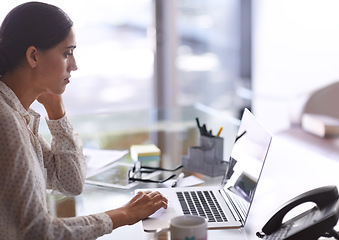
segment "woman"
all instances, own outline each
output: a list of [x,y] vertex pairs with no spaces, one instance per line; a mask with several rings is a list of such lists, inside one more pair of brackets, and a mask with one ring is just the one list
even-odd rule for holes
[[[61,95],[70,81],[71,72],[77,70],[77,66],[73,54],[76,45],[71,19],[60,9],[47,3],[31,2],[20,5],[12,10],[5,18],[0,29],[0,147],[0,239],[94,239],[104,234],[110,233],[114,229],[121,226],[135,223],[153,213],[161,207],[167,208],[167,200],[157,192],[140,192],[135,196],[123,207],[103,213],[80,217],[68,218],[56,218],[48,214],[46,199],[46,188],[53,189],[69,195],[81,194],[85,178],[86,164],[82,152],[81,142],[77,135],[73,134],[73,129],[66,116]],[[36,99],[45,107],[48,116],[46,120],[52,136],[51,144],[47,143],[38,133],[39,115],[29,107]]]

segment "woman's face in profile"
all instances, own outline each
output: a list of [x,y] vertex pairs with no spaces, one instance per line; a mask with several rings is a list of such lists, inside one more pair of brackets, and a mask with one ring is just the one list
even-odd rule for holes
[[65,91],[66,85],[70,82],[71,72],[77,70],[77,67],[73,52],[76,46],[75,37],[74,31],[72,27],[64,40],[54,47],[45,51],[39,50],[37,56],[38,61],[36,67],[37,79],[36,80],[37,87],[40,87],[43,92],[47,92],[55,94],[61,94]]

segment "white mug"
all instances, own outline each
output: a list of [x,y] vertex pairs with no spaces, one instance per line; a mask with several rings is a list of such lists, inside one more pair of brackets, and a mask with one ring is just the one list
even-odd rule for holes
[[155,235],[157,237],[154,239],[158,239],[159,234],[163,232],[169,231],[170,232],[171,240],[207,240],[207,222],[205,218],[199,216],[189,215],[183,215],[185,216],[180,216],[172,218],[170,221],[170,227],[166,229],[158,229]]

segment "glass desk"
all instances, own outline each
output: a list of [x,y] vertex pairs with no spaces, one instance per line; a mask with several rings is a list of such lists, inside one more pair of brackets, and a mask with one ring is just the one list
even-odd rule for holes
[[[71,118],[76,131],[79,132],[86,146],[99,147],[103,149],[110,149],[127,150],[132,144],[151,143],[158,145],[162,152],[161,163],[163,167],[171,168],[180,164],[181,156],[187,154],[188,147],[197,145],[198,133],[195,118],[199,117],[201,124],[205,123],[215,134],[222,125],[224,129],[221,135],[224,139],[224,158],[227,159],[230,153],[239,121],[224,113],[216,112],[203,106],[199,105],[192,107],[182,108],[172,112],[169,117],[159,112],[131,112],[75,117]],[[236,240],[241,239],[254,240],[258,239],[255,234],[281,205],[301,193],[317,187],[328,185],[334,185],[339,186],[338,170],[339,166],[337,155],[320,148],[320,144],[329,145],[332,139],[313,139],[316,144],[307,145],[305,141],[283,132],[274,134],[273,139],[262,174],[245,228],[234,230],[208,230],[208,238],[214,240],[229,239]],[[135,188],[157,187],[157,184],[146,184],[142,183],[128,190],[100,187],[85,184],[83,193],[77,197],[50,196],[48,200],[51,213],[61,217],[68,217],[92,214],[102,212],[122,206],[132,198]],[[115,230],[110,234],[99,238],[102,239],[152,239],[153,234],[144,233],[141,222],[134,225],[121,227]],[[205,180],[204,185],[215,185],[221,183],[221,177],[212,178],[197,174],[195,175]],[[128,155],[121,161],[131,161]]]
[[[181,164],[181,156],[186,155],[189,147],[198,146],[198,130],[196,120],[198,116],[201,125],[206,124],[208,130],[212,130],[212,134],[216,135],[220,128],[223,127],[220,137],[224,137],[224,159],[228,160],[235,137],[240,122],[226,113],[218,112],[201,105],[181,108],[169,113],[140,111],[117,113],[112,113],[89,116],[81,116],[69,117],[74,127],[75,131],[79,133],[84,142],[85,147],[94,147],[104,149],[127,150],[134,144],[155,143],[161,150],[161,157],[160,166],[166,168],[173,168]],[[159,187],[159,184],[153,183],[139,183],[137,186],[127,190],[116,188],[102,187],[86,184],[81,195],[74,197],[67,197],[59,195],[49,195],[48,201],[51,213],[60,217],[68,217],[92,214],[102,212],[122,206],[130,200],[134,194],[135,188],[148,188]],[[105,236],[99,239],[135,239],[137,235],[139,239],[152,239],[151,234],[144,233],[140,222],[138,224],[124,227],[114,230],[112,234]],[[204,175],[187,172],[187,174],[192,174],[204,180],[204,185],[216,185],[220,184],[222,177],[209,177]],[[130,163],[132,160],[128,154],[118,161]],[[42,127],[42,132],[47,134],[47,130]],[[235,234],[241,233],[241,230],[236,230]]]

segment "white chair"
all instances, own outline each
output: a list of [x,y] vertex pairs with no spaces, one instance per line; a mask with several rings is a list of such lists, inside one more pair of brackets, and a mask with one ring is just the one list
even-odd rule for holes
[[292,101],[290,105],[291,115],[290,113],[291,128],[281,131],[277,136],[301,147],[304,147],[317,152],[317,153],[335,160],[338,160],[339,152],[339,137],[329,138],[321,138],[312,134],[308,133],[301,128],[301,118],[304,113],[309,113],[326,115],[337,118],[339,119],[339,81],[325,86],[321,88],[302,95]]
[[321,88],[308,93],[298,97],[298,99],[294,99],[291,103],[292,107],[291,108],[291,112],[290,116],[291,122],[291,126],[300,125],[301,119],[302,114],[307,113],[320,114],[329,116],[334,117],[339,119],[339,81],[325,86]]

